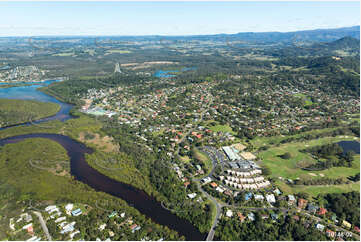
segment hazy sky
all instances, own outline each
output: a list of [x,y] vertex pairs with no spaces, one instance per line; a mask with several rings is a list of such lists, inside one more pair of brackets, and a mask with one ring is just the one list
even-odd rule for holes
[[320,28],[332,28],[359,25],[360,21],[360,2],[339,2],[34,2],[0,2],[0,36],[59,35],[150,35],[154,34],[171,35],[206,34],[249,32],[278,31],[282,32]]

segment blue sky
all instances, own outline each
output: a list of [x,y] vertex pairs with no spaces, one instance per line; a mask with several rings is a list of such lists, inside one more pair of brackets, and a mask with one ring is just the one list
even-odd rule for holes
[[338,2],[0,2],[0,36],[68,35],[150,35],[154,34],[167,35],[181,35],[227,33],[277,31],[283,32],[319,28],[332,28],[359,25],[360,19],[360,2],[343,2]]

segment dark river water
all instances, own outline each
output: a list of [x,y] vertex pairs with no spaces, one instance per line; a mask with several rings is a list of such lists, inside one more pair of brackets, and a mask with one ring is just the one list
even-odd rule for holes
[[[89,166],[85,159],[85,153],[93,153],[92,149],[87,147],[83,144],[63,135],[46,133],[40,133],[36,134],[31,134],[15,136],[0,140],[0,146],[11,143],[15,143],[30,138],[46,138],[55,141],[65,148],[70,159],[71,165],[71,174],[78,180],[88,185],[98,191],[104,192],[120,198],[124,200],[139,211],[150,218],[155,222],[159,224],[164,225],[176,231],[181,235],[185,236],[187,240],[205,240],[206,235],[200,233],[196,227],[186,220],[180,218],[173,214],[168,210],[163,208],[160,203],[143,191],[121,182],[117,181],[106,176]],[[59,113],[54,116],[36,122],[39,123],[51,120],[59,120],[64,121],[73,117],[68,113],[73,106],[61,102],[56,99],[36,90],[39,86],[35,85],[33,86],[8,88],[4,89],[0,89],[0,98],[27,99],[32,99],[40,101],[45,101],[58,103],[61,107]],[[5,90],[7,89],[16,89],[14,90]],[[47,85],[52,82],[43,84]]]
[[360,143],[356,141],[341,141],[337,143],[340,147],[341,146],[345,154],[348,151],[353,151],[357,154],[360,154]]

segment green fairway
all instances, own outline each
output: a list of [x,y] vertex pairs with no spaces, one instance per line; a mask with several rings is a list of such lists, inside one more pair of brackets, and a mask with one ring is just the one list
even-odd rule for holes
[[[341,141],[342,140],[353,140],[353,138],[335,137],[327,137],[323,138],[304,142],[287,143],[277,147],[273,147],[263,152],[260,152],[258,156],[266,167],[270,168],[272,173],[271,176],[276,178],[281,177],[288,179],[293,179],[300,178],[311,179],[325,177],[332,178],[343,177],[347,177],[351,175],[354,175],[359,172],[360,166],[360,156],[356,155],[352,168],[344,167],[334,167],[330,169],[319,171],[307,171],[300,169],[300,166],[305,164],[309,165],[316,162],[309,153],[303,153],[299,151],[308,147]],[[278,156],[282,155],[288,151],[291,155],[291,159],[283,159]]]

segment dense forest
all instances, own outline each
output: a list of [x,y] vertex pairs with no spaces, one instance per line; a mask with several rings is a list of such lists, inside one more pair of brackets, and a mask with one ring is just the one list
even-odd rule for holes
[[360,225],[360,193],[358,192],[351,192],[349,193],[338,193],[328,194],[324,196],[324,198],[327,202],[327,208],[334,212],[340,219],[345,220],[346,220],[352,224],[355,225],[359,227]]

